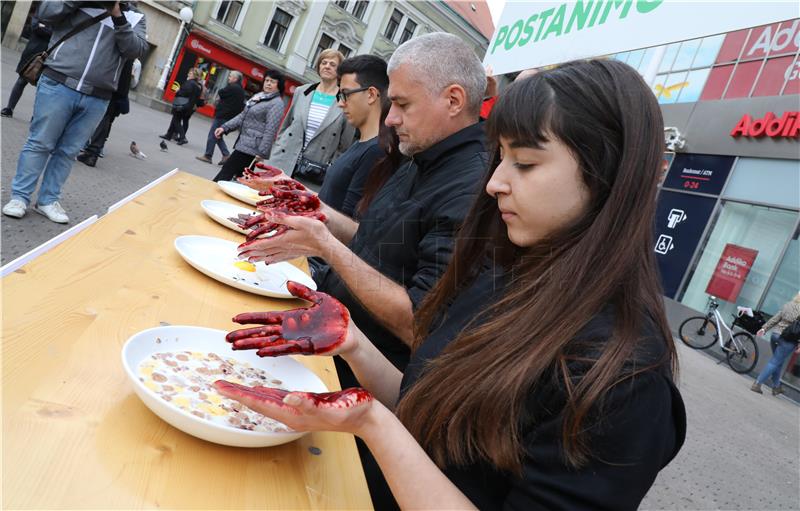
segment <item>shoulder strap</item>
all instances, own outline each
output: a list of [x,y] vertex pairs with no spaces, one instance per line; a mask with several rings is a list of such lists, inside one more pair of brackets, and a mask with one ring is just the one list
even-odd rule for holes
[[104,13],[86,20],[81,23],[75,27],[62,37],[55,43],[51,47],[46,50],[46,53],[49,54],[57,47],[63,42],[81,31],[98,22],[110,16],[110,11],[103,12]]

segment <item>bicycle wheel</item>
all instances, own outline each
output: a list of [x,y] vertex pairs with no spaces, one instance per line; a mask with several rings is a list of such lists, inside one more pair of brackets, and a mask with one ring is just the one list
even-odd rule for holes
[[757,345],[754,339],[750,334],[743,332],[739,332],[733,336],[733,339],[729,339],[725,344],[727,361],[731,368],[738,373],[748,373],[756,366],[758,359],[758,350]]
[[716,325],[706,317],[700,316],[687,319],[679,326],[679,335],[682,341],[688,346],[695,349],[705,349],[711,346],[717,341],[718,335]]

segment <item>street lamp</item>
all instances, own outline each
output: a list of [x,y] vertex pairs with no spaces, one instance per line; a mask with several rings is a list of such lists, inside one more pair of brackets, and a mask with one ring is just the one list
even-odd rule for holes
[[178,47],[182,38],[185,27],[187,24],[191,24],[193,17],[193,12],[191,8],[185,5],[179,12],[179,16],[181,20],[181,24],[172,48],[169,55],[169,59],[162,71],[162,73],[157,86],[158,89],[163,91],[165,88],[169,72],[174,62]]

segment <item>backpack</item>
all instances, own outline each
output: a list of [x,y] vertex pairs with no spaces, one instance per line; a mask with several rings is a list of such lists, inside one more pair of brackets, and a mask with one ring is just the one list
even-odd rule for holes
[[788,325],[782,332],[780,336],[784,339],[791,342],[800,342],[800,317]]

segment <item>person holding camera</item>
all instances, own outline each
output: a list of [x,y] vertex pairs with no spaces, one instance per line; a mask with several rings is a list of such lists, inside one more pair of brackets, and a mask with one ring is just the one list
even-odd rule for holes
[[790,335],[790,331],[798,328],[795,324],[800,318],[800,292],[798,292],[793,299],[782,306],[781,310],[765,323],[757,333],[758,336],[764,336],[766,332],[774,328],[771,340],[774,346],[773,355],[752,385],[751,391],[762,394],[761,385],[769,380],[772,380],[772,395],[776,396],[784,392],[781,383],[781,376],[783,365],[793,352],[800,353],[800,344],[794,335]]
[[148,48],[145,16],[128,2],[78,2],[54,0],[41,3],[38,14],[40,22],[53,26],[52,41],[64,40],[45,59],[42,73],[39,77],[28,138],[19,156],[16,173],[12,183],[11,199],[3,208],[2,213],[9,217],[20,218],[24,216],[40,176],[42,180],[34,210],[56,223],[69,223],[69,218],[59,202],[62,188],[71,171],[75,158],[105,113],[110,100],[117,87],[124,61],[142,57]]
[[180,87],[173,100],[172,109],[172,117],[170,125],[166,133],[158,136],[163,139],[168,140],[175,138],[177,145],[183,145],[187,143],[186,134],[188,127],[189,120],[199,103],[203,91],[203,87],[199,81],[202,72],[197,68],[192,68],[188,71],[186,80]]
[[270,153],[284,110],[282,95],[284,84],[284,78],[280,72],[273,70],[268,70],[265,74],[262,91],[249,99],[241,113],[215,130],[214,136],[219,139],[225,134],[238,129],[240,134],[234,146],[234,151],[226,161],[218,174],[214,177],[213,181],[230,180],[243,175],[244,168],[250,166],[255,158],[258,162]]

